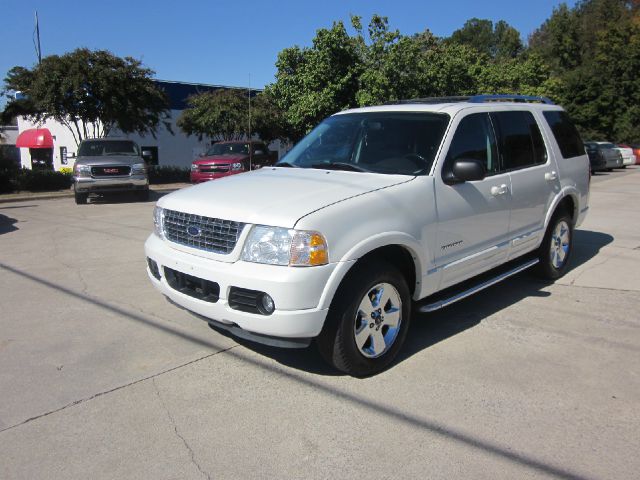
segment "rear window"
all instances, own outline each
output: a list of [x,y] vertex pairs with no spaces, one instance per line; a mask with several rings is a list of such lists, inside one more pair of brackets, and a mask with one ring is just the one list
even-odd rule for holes
[[584,154],[584,148],[583,143],[577,130],[573,123],[565,112],[561,111],[545,111],[543,114],[552,131],[560,149],[561,153],[564,158],[570,158],[582,155]]

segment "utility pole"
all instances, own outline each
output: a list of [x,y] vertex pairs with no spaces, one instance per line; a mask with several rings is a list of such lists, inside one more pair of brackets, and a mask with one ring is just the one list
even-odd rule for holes
[[251,131],[251,77],[249,72],[249,76],[248,99],[248,130],[249,152],[249,165],[251,171],[252,169],[252,154]]
[[41,62],[41,48],[40,39],[39,24],[37,11],[35,11],[35,30],[34,34],[36,38],[35,39],[34,43],[35,43],[37,58],[38,58],[38,64],[42,63]]

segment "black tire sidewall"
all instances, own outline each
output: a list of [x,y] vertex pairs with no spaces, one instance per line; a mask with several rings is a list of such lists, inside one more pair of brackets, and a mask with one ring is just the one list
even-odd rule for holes
[[[567,272],[573,252],[574,228],[573,221],[566,211],[562,210],[554,214],[549,224],[539,251],[539,271],[542,277],[551,280],[555,280],[561,277]],[[558,224],[563,221],[569,226],[569,249],[563,265],[558,269],[552,264],[550,256],[552,234]]]
[[[411,297],[409,289],[404,278],[396,268],[386,262],[377,261],[361,265],[356,265],[353,272],[347,276],[336,293],[335,300],[330,308],[326,323],[319,344],[324,357],[332,363],[337,369],[354,376],[361,377],[368,376],[378,373],[388,367],[397,355],[406,338],[411,319]],[[400,330],[391,348],[378,358],[366,358],[359,350],[355,342],[354,325],[358,307],[362,299],[378,283],[389,283],[397,290],[402,302],[402,313]]]

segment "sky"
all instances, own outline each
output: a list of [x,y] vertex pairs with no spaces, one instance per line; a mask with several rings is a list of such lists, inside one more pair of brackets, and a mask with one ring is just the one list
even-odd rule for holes
[[[34,26],[34,12],[38,11],[42,55],[63,54],[80,47],[108,50],[119,56],[130,56],[141,60],[145,66],[155,71],[158,79],[209,84],[261,88],[274,81],[276,55],[283,49],[294,45],[309,46],[317,29],[331,26],[333,21],[342,20],[349,26],[349,14],[361,15],[364,25],[374,12],[388,17],[392,28],[407,36],[428,29],[437,36],[448,36],[472,17],[506,21],[520,32],[524,40],[551,15],[553,8],[563,2],[556,0],[503,0],[489,1],[467,0],[386,0],[324,0],[313,2],[305,0],[260,1],[194,0],[138,0],[82,1],[60,0],[0,0],[2,23],[0,30],[0,80],[12,66],[32,67],[37,61],[33,42]],[[566,4],[573,6],[576,1],[568,0]]]

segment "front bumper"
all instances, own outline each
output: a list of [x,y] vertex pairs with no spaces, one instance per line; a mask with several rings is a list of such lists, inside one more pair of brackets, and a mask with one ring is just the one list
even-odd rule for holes
[[[290,267],[258,264],[240,261],[232,263],[216,261],[180,251],[171,247],[167,242],[152,234],[145,243],[146,256],[157,263],[161,276],[159,280],[154,277],[151,271],[147,268],[150,280],[156,288],[176,304],[204,317],[231,326],[236,326],[247,331],[266,336],[303,339],[315,337],[320,333],[329,309],[317,307],[337,264],[333,264],[317,267]],[[215,302],[204,301],[180,292],[169,285],[164,272],[165,267],[202,279],[218,283],[220,288],[219,299]],[[270,316],[244,312],[230,307],[228,300],[230,287],[257,290],[267,293],[273,298],[276,308]]]
[[77,193],[106,192],[115,191],[120,191],[143,190],[148,188],[149,183],[147,175],[126,175],[128,176],[108,177],[103,178],[93,177],[74,177],[74,188]]
[[241,173],[242,173],[246,170],[229,170],[231,171],[219,172],[205,172],[191,171],[190,178],[192,183],[199,183],[217,179]]

